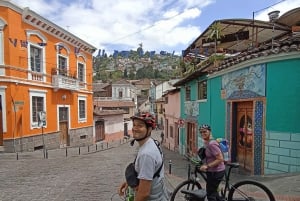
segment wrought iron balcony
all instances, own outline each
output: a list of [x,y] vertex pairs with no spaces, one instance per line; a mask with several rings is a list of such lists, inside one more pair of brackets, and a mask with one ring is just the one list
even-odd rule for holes
[[52,68],[52,85],[55,89],[56,90],[60,89],[75,90],[79,90],[80,88],[84,88],[76,76],[76,72],[73,72],[73,73],[67,70],[63,69],[56,68]]
[[78,90],[80,89],[79,80],[72,77],[70,77],[62,75],[52,75],[52,85],[56,90],[61,89],[74,90]]

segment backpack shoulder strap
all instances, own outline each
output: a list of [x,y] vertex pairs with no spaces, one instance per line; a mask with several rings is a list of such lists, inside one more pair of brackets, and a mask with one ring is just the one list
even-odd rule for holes
[[163,164],[163,160],[162,163],[158,170],[156,171],[153,177],[153,178],[158,177],[160,177],[160,172],[162,168],[164,163]]
[[162,157],[162,163],[158,170],[156,171],[153,177],[153,178],[161,176],[160,175],[160,173],[162,168],[164,164],[163,159],[163,155],[160,145],[159,141],[158,141],[154,139],[153,139],[158,149],[159,150]]
[[160,146],[160,142],[159,141],[152,138],[157,147],[160,152],[161,156],[162,155],[162,151]]

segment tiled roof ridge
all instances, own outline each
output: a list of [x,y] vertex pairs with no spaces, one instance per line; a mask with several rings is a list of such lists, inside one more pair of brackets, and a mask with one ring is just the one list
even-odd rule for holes
[[245,61],[264,56],[268,56],[273,54],[277,54],[285,52],[285,53],[289,52],[300,51],[300,37],[296,37],[290,36],[289,37],[281,41],[277,40],[272,43],[264,44],[262,44],[259,46],[250,50],[247,50],[235,56],[228,58],[224,59],[219,65],[219,66],[213,68],[208,71],[209,74],[216,72],[226,69],[232,66]]

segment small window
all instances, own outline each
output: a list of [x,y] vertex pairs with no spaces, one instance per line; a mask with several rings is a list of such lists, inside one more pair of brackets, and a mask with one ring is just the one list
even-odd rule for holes
[[168,96],[166,96],[165,99],[165,104],[168,104]]
[[85,77],[84,68],[84,64],[80,63],[78,63],[78,77],[79,81],[84,82],[85,82]]
[[[45,92],[37,91],[32,90],[31,92],[30,90],[30,117],[31,129],[35,128],[39,128],[40,126],[39,124],[40,112],[46,112],[46,94]],[[47,120],[45,123],[47,124]],[[45,124],[44,126],[46,126]]]
[[78,114],[79,122],[86,122],[87,115],[86,112],[86,97],[80,97],[78,100]]
[[191,97],[191,87],[190,86],[186,86],[185,89],[186,90],[185,93],[186,91],[185,95],[186,95],[185,99],[186,101],[190,101],[191,99],[190,95]]
[[205,81],[201,81],[203,82],[199,82],[198,85],[198,100],[202,100],[207,99],[207,82]]
[[58,64],[59,74],[62,75],[66,76],[67,74],[67,58],[65,57],[59,56],[58,59]]
[[170,138],[174,138],[174,132],[173,134],[174,130],[173,126],[170,126],[169,130],[170,136]]
[[121,98],[123,97],[123,92],[124,91],[120,90],[119,90],[118,94],[119,92],[118,97]]
[[84,119],[85,117],[85,101],[83,100],[79,100],[79,115],[80,119]]
[[30,60],[31,70],[37,72],[42,72],[42,49],[31,45],[30,48]]
[[67,121],[68,119],[68,108],[66,107],[59,107],[59,119],[60,123],[62,121]]
[[33,96],[32,97],[32,121],[34,122],[38,122],[39,118],[38,119],[39,112],[43,111],[44,109],[44,99],[43,97]]
[[159,113],[162,114],[163,113],[163,109],[164,109],[162,104],[160,104],[160,106]]

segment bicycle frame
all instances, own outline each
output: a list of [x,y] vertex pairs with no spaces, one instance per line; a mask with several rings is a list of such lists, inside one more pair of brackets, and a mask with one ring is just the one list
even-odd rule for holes
[[[221,189],[220,192],[220,196],[224,198],[226,198],[227,195],[226,195],[233,186],[230,182],[230,177],[232,168],[237,168],[238,166],[238,164],[237,163],[233,163],[231,164],[225,164],[226,167],[225,172],[225,176],[223,180],[221,181],[225,182],[225,184],[224,189]],[[191,178],[191,164],[189,164],[188,169],[188,180],[192,180],[195,181],[201,185],[198,178],[200,177],[198,175],[200,174],[202,178],[205,182],[206,184],[207,180],[206,172],[200,171],[199,166],[200,168],[201,163],[194,161],[190,160],[194,163],[195,163],[195,167],[193,173],[195,176],[195,178]]]
[[[221,190],[218,192],[223,199],[232,201],[233,200],[238,201],[236,200],[251,201],[256,200],[256,195],[260,200],[260,196],[263,196],[265,201],[275,201],[275,197],[268,187],[254,180],[243,180],[230,184],[230,177],[232,168],[238,168],[240,164],[236,163],[226,163],[225,176],[221,181],[226,183],[221,185]],[[177,193],[184,196],[184,200],[193,200],[197,199],[203,201],[206,196],[205,192],[198,189],[203,189],[200,182],[200,175],[206,183],[207,179],[206,173],[200,170],[201,161],[196,160],[192,159],[188,159],[192,162],[188,167],[188,179],[182,182],[175,188],[171,197],[171,200],[174,201],[176,197]],[[191,171],[191,164],[195,165],[194,172]],[[261,192],[261,194],[255,194],[257,190]],[[251,188],[255,188],[255,191],[251,191]],[[190,176],[194,173],[194,177]],[[247,187],[250,187],[249,192]],[[254,192],[254,194],[250,193]]]

